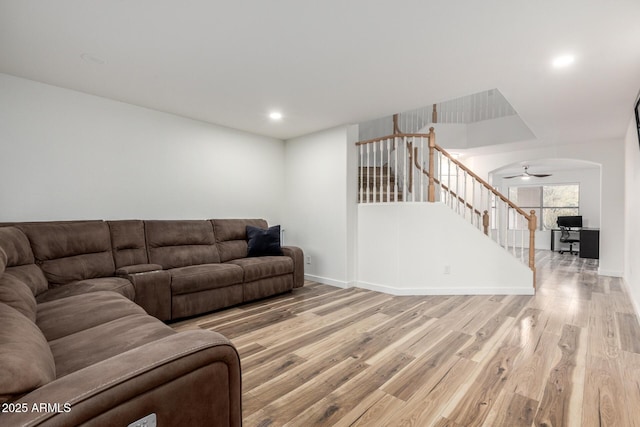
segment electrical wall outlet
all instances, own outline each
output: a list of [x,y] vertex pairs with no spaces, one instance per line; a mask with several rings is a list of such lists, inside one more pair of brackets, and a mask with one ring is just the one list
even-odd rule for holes
[[307,255],[306,258],[306,264],[311,264],[311,256]]
[[451,274],[451,266],[449,265],[445,265],[444,268],[444,274],[447,275]]

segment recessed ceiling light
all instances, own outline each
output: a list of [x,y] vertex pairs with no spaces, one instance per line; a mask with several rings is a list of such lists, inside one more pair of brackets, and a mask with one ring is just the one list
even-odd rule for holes
[[275,120],[281,120],[283,116],[282,117],[282,113],[278,112],[271,112],[269,115],[270,119]]
[[563,68],[568,66],[574,63],[575,59],[576,58],[572,55],[563,55],[555,58],[552,62],[552,66],[555,68]]

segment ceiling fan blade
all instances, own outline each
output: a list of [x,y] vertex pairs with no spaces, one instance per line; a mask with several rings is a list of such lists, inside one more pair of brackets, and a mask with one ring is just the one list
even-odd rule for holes
[[553,175],[551,174],[529,174],[532,176],[540,178],[551,176]]
[[503,179],[510,179],[525,176],[522,174],[518,174],[520,175],[516,175],[503,177]]

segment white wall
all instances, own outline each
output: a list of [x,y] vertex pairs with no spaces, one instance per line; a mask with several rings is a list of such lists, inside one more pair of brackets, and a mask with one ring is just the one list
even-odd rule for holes
[[357,135],[357,126],[344,126],[297,138],[286,141],[285,154],[286,183],[284,211],[287,224],[285,234],[286,243],[299,246],[304,250],[306,257],[310,257],[310,264],[305,264],[305,275],[308,279],[327,284],[344,287],[352,286],[355,276],[355,223],[356,219],[357,161],[355,146]]
[[625,212],[625,257],[624,280],[628,287],[635,306],[636,312],[640,314],[640,196],[639,192],[640,186],[640,149],[636,127],[634,118],[630,123],[625,138],[625,204],[624,208]]
[[382,204],[362,204],[358,206],[358,286],[399,295],[466,294],[533,294],[533,273],[529,268],[445,205],[441,203],[386,203]]
[[0,221],[144,218],[174,219],[191,218],[262,217],[273,223],[282,221],[282,202],[284,195],[284,142],[181,117],[6,75],[0,73],[0,180]]
[[490,172],[504,166],[518,162],[552,158],[557,159],[578,159],[600,164],[601,168],[600,251],[599,273],[603,275],[616,276],[622,276],[624,268],[624,242],[625,238],[624,221],[624,193],[625,179],[624,140],[608,140],[586,141],[573,144],[558,144],[517,149],[507,151],[508,147],[502,153],[478,155],[463,159],[468,166],[482,177],[487,177]]

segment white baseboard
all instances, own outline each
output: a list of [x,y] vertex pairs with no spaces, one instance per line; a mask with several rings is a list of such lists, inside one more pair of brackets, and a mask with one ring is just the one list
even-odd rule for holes
[[602,276],[617,277],[623,277],[623,273],[622,271],[612,270],[604,270],[600,268],[598,268],[598,275]]
[[340,281],[324,277],[307,274],[304,275],[306,281],[307,280],[314,281],[320,283],[337,287],[347,289],[345,288],[350,288],[355,286],[355,282]]
[[423,295],[535,295],[534,288],[497,288],[493,287],[481,288],[463,288],[441,287],[417,288],[398,288],[365,282],[356,282],[355,286],[365,289],[400,296]]
[[337,280],[315,275],[305,274],[305,280],[312,281],[344,289],[356,287],[399,296],[424,295],[535,295],[534,288],[500,287],[472,288],[450,287],[412,288],[398,288],[366,282],[349,281],[349,282]]

